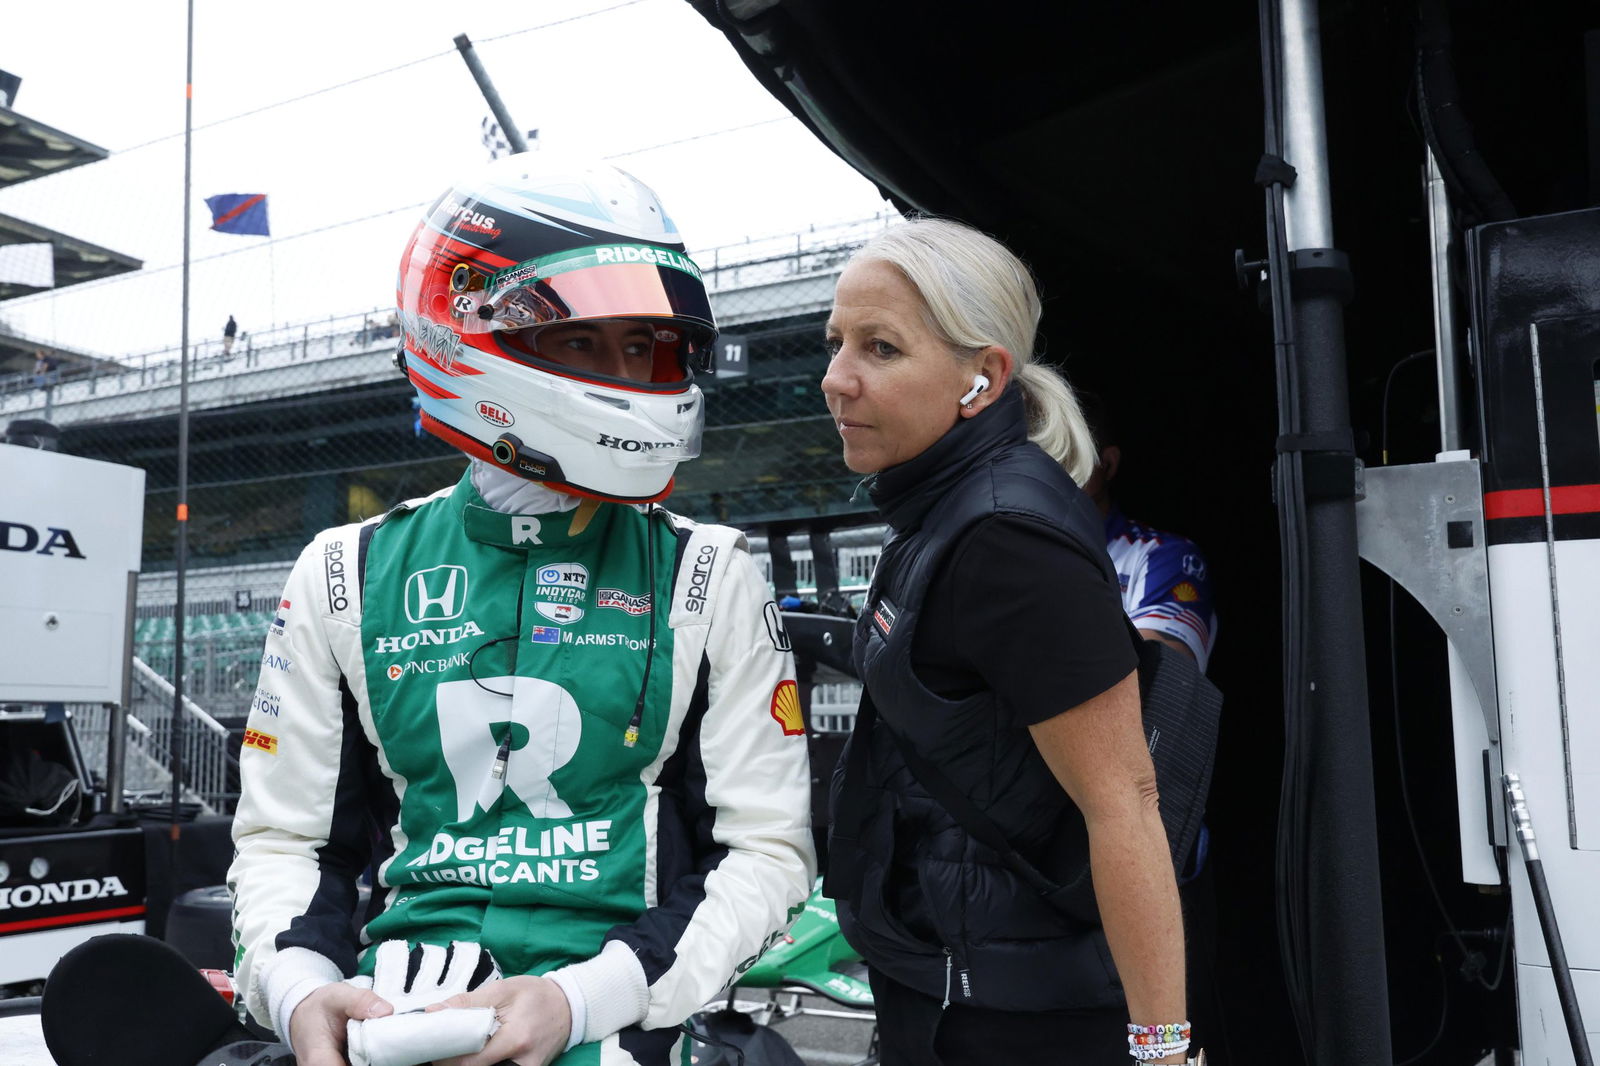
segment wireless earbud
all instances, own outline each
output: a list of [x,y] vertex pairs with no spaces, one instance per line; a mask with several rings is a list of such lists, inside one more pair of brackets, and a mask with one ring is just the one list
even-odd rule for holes
[[978,395],[990,386],[990,381],[985,375],[979,374],[974,376],[972,388],[958,400],[958,404],[965,405],[970,404]]

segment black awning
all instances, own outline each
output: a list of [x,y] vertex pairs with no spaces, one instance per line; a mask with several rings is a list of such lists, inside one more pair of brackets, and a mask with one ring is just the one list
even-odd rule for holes
[[29,118],[7,108],[0,106],[0,188],[20,183],[106,158],[109,153],[103,148]]

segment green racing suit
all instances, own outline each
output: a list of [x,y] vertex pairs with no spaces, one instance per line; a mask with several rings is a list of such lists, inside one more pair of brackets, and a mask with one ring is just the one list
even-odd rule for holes
[[[285,1035],[287,1015],[311,987],[370,970],[373,943],[476,941],[490,950],[506,974],[547,974],[587,997],[587,1040],[558,1059],[561,1064],[670,1062],[687,1054],[676,1026],[749,966],[798,913],[813,879],[807,756],[787,638],[763,580],[737,531],[617,503],[515,515],[487,506],[468,472],[455,487],[396,508],[383,518],[324,531],[299,556],[270,631],[240,757],[242,793],[234,827],[236,975],[252,1015]],[[353,924],[359,877],[372,870],[371,907]]]

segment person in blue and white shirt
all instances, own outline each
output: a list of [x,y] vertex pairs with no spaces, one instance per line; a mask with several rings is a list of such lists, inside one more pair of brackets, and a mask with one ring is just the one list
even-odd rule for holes
[[1199,547],[1186,537],[1151,527],[1124,515],[1112,499],[1111,486],[1122,460],[1114,423],[1102,399],[1084,391],[1079,398],[1095,439],[1098,460],[1084,488],[1105,520],[1106,548],[1118,575],[1124,610],[1145,639],[1157,640],[1190,655],[1204,673],[1219,630],[1207,565]]

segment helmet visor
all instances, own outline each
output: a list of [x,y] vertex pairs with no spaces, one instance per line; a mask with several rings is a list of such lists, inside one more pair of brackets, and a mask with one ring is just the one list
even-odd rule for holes
[[708,336],[714,329],[712,313],[698,267],[686,256],[669,248],[639,244],[591,246],[568,250],[509,266],[490,276],[478,291],[457,291],[452,294],[454,308],[462,317],[462,332],[469,333],[515,330],[565,320],[596,318],[631,318],[678,321],[702,328]]

